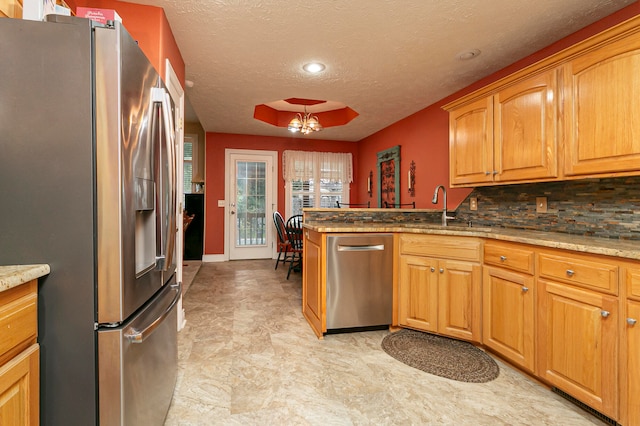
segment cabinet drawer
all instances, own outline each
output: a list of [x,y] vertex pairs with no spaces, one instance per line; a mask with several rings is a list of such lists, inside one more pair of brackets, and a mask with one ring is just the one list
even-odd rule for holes
[[0,298],[0,332],[3,337],[0,341],[0,364],[32,344],[36,342],[37,334],[37,295],[35,291],[35,285],[33,285],[34,291],[29,291],[29,284],[25,284],[2,293],[2,298]]
[[516,271],[523,272],[532,275],[534,272],[534,263],[535,255],[534,251],[525,247],[519,245],[490,242],[486,242],[484,249],[484,263],[493,265]]
[[619,268],[617,264],[602,262],[589,256],[583,256],[575,254],[568,254],[548,253],[544,252],[539,254],[538,260],[539,276],[541,277],[607,292],[614,294],[618,294],[618,282]]
[[626,273],[627,293],[628,297],[640,300],[640,267],[636,268],[628,268]]
[[400,253],[424,256],[429,256],[450,259],[476,261],[480,261],[481,245],[481,240],[471,237],[461,237],[445,235],[402,234],[400,237]]

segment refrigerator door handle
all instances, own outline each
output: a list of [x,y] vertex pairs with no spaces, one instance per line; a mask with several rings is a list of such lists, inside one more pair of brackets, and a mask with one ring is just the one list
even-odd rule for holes
[[171,286],[176,292],[175,296],[163,313],[148,324],[145,325],[141,331],[132,327],[131,330],[124,335],[125,338],[132,343],[143,343],[166,318],[169,315],[181,296],[181,286],[179,283]]
[[167,156],[165,166],[163,180],[167,185],[168,194],[164,193],[165,188],[161,187],[160,190],[162,199],[166,198],[167,203],[162,202],[160,222],[163,228],[160,233],[160,252],[156,259],[157,268],[163,271],[168,271],[171,266],[174,252],[177,229],[176,216],[176,205],[177,199],[176,180],[175,135],[171,110],[171,105],[170,96],[164,88],[158,87],[152,88],[152,101],[161,104],[163,118],[165,151]]

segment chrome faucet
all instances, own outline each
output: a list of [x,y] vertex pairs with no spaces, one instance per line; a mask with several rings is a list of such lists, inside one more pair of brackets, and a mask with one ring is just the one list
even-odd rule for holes
[[435,188],[434,195],[432,201],[433,205],[438,203],[438,190],[441,188],[443,192],[443,203],[442,222],[442,226],[447,226],[447,220],[452,220],[456,218],[452,216],[447,216],[447,194],[446,189],[443,185],[439,185]]

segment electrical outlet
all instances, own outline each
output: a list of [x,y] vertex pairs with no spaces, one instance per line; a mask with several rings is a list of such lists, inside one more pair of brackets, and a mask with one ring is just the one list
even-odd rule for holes
[[470,209],[471,211],[475,211],[478,209],[477,202],[477,198],[475,197],[471,197],[470,200]]
[[547,197],[536,197],[536,212],[539,213],[547,213]]

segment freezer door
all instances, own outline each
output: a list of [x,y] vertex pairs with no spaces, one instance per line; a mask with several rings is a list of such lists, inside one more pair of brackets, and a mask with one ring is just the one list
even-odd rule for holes
[[177,302],[181,293],[180,286],[172,283],[161,290],[142,311],[123,326],[116,329],[99,329],[98,334],[99,408],[100,425],[162,425],[170,405],[177,377]]

